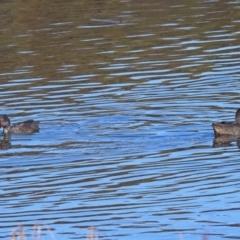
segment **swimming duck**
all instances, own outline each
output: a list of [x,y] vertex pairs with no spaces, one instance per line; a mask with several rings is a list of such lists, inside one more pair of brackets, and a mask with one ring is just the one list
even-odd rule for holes
[[235,116],[235,121],[233,122],[227,122],[213,123],[212,125],[215,135],[216,136],[223,135],[240,136],[240,109],[238,109]]
[[39,121],[30,120],[13,124],[13,125],[10,124],[10,120],[7,115],[0,115],[0,129],[2,126],[4,134],[13,133],[31,133],[38,132],[39,130]]

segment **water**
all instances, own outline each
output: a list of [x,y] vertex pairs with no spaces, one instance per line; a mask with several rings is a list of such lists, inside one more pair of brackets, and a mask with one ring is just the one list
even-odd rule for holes
[[1,165],[0,184],[0,237],[6,239],[15,225],[23,224],[30,236],[32,226],[37,222],[50,225],[58,239],[84,239],[88,226],[96,226],[100,239],[179,239],[178,233],[182,234],[184,240],[195,238],[201,239],[202,234],[207,233],[210,239],[227,239],[239,237],[239,144],[237,139],[214,139],[211,122],[233,120],[235,112],[239,107],[240,49],[239,41],[240,1],[184,1],[178,2],[156,1],[141,2],[129,1],[80,1],[62,2],[53,0],[48,2],[32,1],[23,5],[15,0],[1,3],[0,53],[0,96],[1,112],[9,115],[13,123],[33,118],[41,121],[41,129],[39,133],[27,135],[13,135],[11,143],[1,140],[0,161]]

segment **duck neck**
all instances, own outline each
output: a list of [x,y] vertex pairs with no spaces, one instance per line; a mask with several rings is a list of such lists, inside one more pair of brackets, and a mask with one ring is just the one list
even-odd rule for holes
[[240,124],[240,109],[238,109],[235,116],[235,122],[238,124]]
[[3,132],[5,135],[10,133],[10,126],[7,126],[3,128]]

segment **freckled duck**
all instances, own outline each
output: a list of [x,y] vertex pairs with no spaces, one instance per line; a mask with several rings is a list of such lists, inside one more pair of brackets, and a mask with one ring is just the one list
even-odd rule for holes
[[215,136],[226,135],[236,136],[240,136],[240,109],[238,109],[235,116],[235,121],[233,122],[227,122],[213,123],[212,125],[215,135]]
[[4,134],[13,133],[31,133],[38,132],[39,130],[39,121],[30,120],[13,124],[13,125],[10,124],[10,120],[7,115],[0,115],[0,129],[2,126]]

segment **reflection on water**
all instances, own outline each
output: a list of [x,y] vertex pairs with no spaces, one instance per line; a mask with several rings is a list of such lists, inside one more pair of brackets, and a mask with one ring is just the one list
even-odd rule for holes
[[183,1],[179,3],[168,1],[135,2],[131,1],[73,1],[69,2],[49,1],[47,5],[37,0],[24,5],[15,0],[1,3],[0,50],[2,54],[0,76],[0,95],[1,113],[9,114],[12,123],[32,118],[41,121],[41,129],[39,133],[24,135],[13,134],[10,142],[1,137],[0,146],[1,174],[0,183],[1,238],[7,238],[12,228],[23,223],[28,229],[37,221],[54,227],[57,238],[72,239],[85,237],[88,226],[96,226],[101,239],[178,239],[177,233],[181,232],[185,240],[206,233],[213,239],[238,238],[239,210],[238,198],[239,188],[239,138],[214,138],[211,122],[231,120],[239,104],[239,46],[239,1]]
[[3,139],[1,140],[0,141],[0,149],[2,150],[9,149],[11,145],[9,139]]
[[240,139],[236,137],[228,136],[217,136],[219,137],[215,137],[213,142],[213,146],[216,147],[231,146],[232,143],[235,142],[236,142],[236,144],[239,148],[240,146]]

